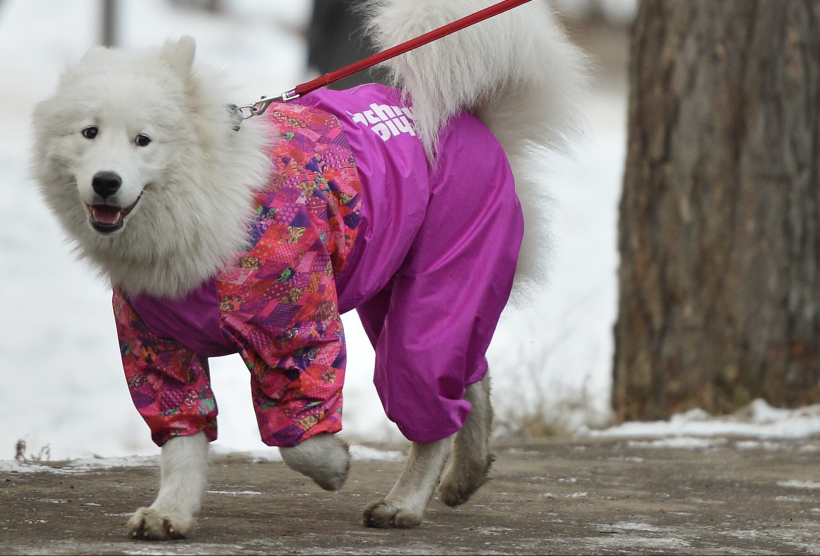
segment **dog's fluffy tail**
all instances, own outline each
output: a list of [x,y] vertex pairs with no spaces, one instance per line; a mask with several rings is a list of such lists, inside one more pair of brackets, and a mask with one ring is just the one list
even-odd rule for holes
[[[525,218],[525,235],[517,267],[513,301],[520,303],[545,282],[550,240],[547,224],[550,200],[543,175],[544,150],[565,151],[573,137],[580,133],[580,102],[587,89],[587,61],[583,53],[569,41],[546,0],[535,0],[387,62],[396,84],[412,97],[415,128],[430,158],[434,160],[439,130],[463,108],[473,112],[488,126],[500,141],[511,163]],[[494,4],[500,0],[368,0],[367,5],[370,17],[369,32],[379,47],[388,48]]]

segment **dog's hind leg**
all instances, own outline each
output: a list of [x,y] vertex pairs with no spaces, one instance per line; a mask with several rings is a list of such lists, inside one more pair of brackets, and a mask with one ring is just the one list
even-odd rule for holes
[[287,466],[311,478],[323,489],[333,491],[340,489],[346,480],[350,465],[349,449],[346,443],[334,435],[328,434],[318,434],[293,447],[279,448],[282,457]]
[[384,500],[376,502],[366,507],[363,513],[363,521],[366,526],[383,528],[392,527],[407,528],[419,525],[449,456],[453,456],[439,488],[439,497],[446,505],[455,506],[464,503],[487,479],[487,474],[493,459],[489,452],[489,441],[492,419],[492,409],[490,399],[490,381],[488,373],[483,380],[466,388],[465,399],[471,403],[472,410],[460,431],[448,438],[436,442],[424,443],[414,442],[403,472],[397,483]]
[[363,510],[363,522],[365,526],[384,528],[392,527],[405,528],[415,527],[420,524],[427,506],[434,492],[445,464],[452,451],[454,435],[434,442],[414,442],[400,478],[385,499],[371,504]]
[[466,390],[465,399],[471,403],[472,409],[462,428],[456,435],[453,455],[439,487],[439,499],[448,506],[455,506],[465,503],[475,491],[487,481],[487,474],[494,458],[489,452],[489,442],[493,414],[490,398],[490,380],[488,372],[482,381],[468,386]]
[[161,463],[161,483],[157,498],[150,507],[138,509],[128,522],[127,529],[128,535],[134,538],[150,540],[166,540],[184,538],[194,531],[195,523],[194,515],[199,511],[207,485],[208,441],[204,431],[191,436],[171,438],[162,448]]

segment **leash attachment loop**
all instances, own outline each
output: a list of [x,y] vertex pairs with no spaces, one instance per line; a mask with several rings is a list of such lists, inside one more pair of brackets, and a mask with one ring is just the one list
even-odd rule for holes
[[233,129],[238,132],[242,122],[255,116],[259,116],[265,113],[269,106],[275,102],[286,102],[294,100],[302,96],[294,89],[273,97],[268,97],[264,96],[258,101],[252,104],[240,105],[228,105],[231,112],[233,123]]

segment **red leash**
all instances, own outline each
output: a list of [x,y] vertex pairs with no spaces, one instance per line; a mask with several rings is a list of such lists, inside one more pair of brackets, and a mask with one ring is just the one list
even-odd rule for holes
[[240,113],[244,119],[264,113],[270,103],[280,101],[289,101],[361,71],[451,34],[528,2],[532,0],[505,0],[499,3],[401,44],[371,56],[341,69],[321,76],[309,82],[299,85],[294,89],[276,97],[264,97],[259,101],[251,105],[240,106],[234,109],[235,113]]
[[413,39],[384,51],[373,55],[339,70],[324,75],[309,82],[297,86],[292,92],[297,95],[303,95],[342,79],[363,70],[422,46],[506,11],[510,10],[532,0],[504,0],[504,1]]

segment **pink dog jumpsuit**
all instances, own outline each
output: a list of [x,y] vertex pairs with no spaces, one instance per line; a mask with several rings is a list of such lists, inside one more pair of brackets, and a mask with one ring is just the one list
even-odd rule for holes
[[466,386],[481,380],[487,371],[486,351],[510,292],[524,224],[506,156],[494,136],[473,115],[461,113],[442,131],[436,162],[431,166],[413,130],[411,109],[402,106],[400,92],[380,85],[367,85],[346,91],[319,90],[288,104],[272,104],[265,116],[270,129],[273,170],[268,187],[258,195],[256,212],[249,226],[252,247],[182,301],[114,292],[114,307],[124,367],[132,398],[160,446],[173,437],[203,432],[215,440],[217,407],[209,382],[207,357],[239,353],[251,371],[252,397],[263,442],[273,446],[293,446],[316,434],[340,431],[346,353],[341,314],[355,308],[376,351],[375,384],[387,414],[409,440],[427,442],[444,438],[460,430],[472,407],[463,398]]

